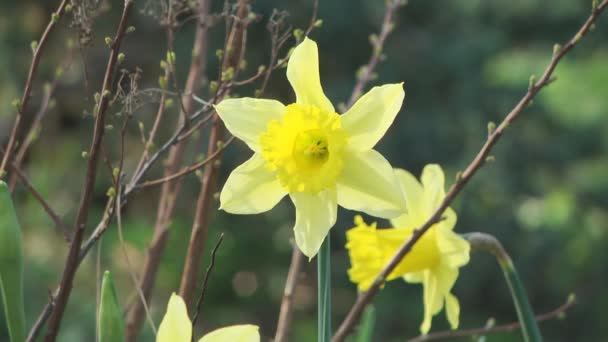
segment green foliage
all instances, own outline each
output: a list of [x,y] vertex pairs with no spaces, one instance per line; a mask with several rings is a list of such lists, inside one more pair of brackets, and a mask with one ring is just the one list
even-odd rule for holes
[[121,306],[118,301],[118,297],[114,285],[110,271],[105,271],[103,276],[100,299],[100,304],[98,316],[99,338],[99,342],[117,342],[124,341],[124,324],[122,310]]
[[10,193],[5,182],[0,181],[0,290],[4,307],[5,318],[8,328],[11,342],[21,342],[25,341],[25,322],[23,289],[23,244],[21,234],[21,228],[17,219]]
[[374,306],[370,304],[365,309],[362,316],[361,321],[357,329],[356,336],[356,342],[372,342],[373,340],[374,327],[376,319],[376,315]]

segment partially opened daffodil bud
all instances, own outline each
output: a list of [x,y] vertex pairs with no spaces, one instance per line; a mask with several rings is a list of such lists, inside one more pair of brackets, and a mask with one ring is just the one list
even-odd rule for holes
[[[181,297],[173,293],[169,301],[165,315],[159,327],[156,342],[191,342],[192,338],[192,324],[188,315],[186,304]],[[239,342],[260,342],[259,328],[254,325],[236,325],[218,329],[207,334],[197,341],[200,342],[226,342],[230,341]]]
[[12,201],[11,195],[5,182],[0,181],[0,290],[4,305],[4,311],[10,337],[12,342],[21,342],[25,340],[25,323],[23,289],[23,252],[21,230]]
[[[359,290],[364,291],[370,287],[376,277],[397,251],[401,245],[411,237],[414,230],[422,226],[440,205],[445,196],[443,170],[437,165],[427,165],[424,169],[420,182],[406,170],[396,169],[396,175],[405,197],[407,211],[391,221],[394,228],[376,229],[376,224],[367,225],[360,216],[355,218],[356,227],[347,232],[347,247],[352,267],[348,270],[350,279],[358,285]],[[453,329],[458,328],[460,307],[457,298],[450,293],[458,275],[460,268],[469,262],[470,244],[453,231],[456,221],[456,213],[449,207],[443,214],[443,219],[431,227],[417,242],[412,249],[389,275],[386,280],[401,278],[408,282],[423,284],[424,319],[420,329],[424,335],[430,330],[432,317],[445,306],[448,320]]]
[[124,331],[124,321],[121,307],[118,300],[112,277],[109,271],[106,271],[103,277],[101,289],[99,313],[98,312],[99,342],[117,342],[124,341],[125,336]]
[[305,37],[291,54],[287,69],[287,77],[296,94],[296,102],[286,106],[275,100],[247,98],[225,99],[214,108],[232,134],[245,142],[255,154],[231,173],[220,194],[221,209],[234,214],[254,214],[271,210],[284,196],[289,195],[297,211],[294,232],[296,243],[302,252],[310,258],[315,256],[330,229],[336,222],[338,205],[348,209],[362,211],[375,216],[386,218],[395,217],[404,211],[404,201],[392,168],[388,161],[373,148],[384,135],[399,111],[405,96],[402,83],[390,84],[373,88],[359,99],[346,113],[339,115],[325,95],[320,82],[317,44]]

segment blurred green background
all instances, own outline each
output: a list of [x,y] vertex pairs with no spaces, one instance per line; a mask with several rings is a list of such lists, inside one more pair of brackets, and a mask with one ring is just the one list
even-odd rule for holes
[[[516,123],[510,127],[494,151],[496,161],[485,166],[455,202],[459,232],[483,231],[496,235],[511,254],[527,288],[533,306],[539,314],[557,307],[574,291],[579,302],[563,320],[553,320],[540,325],[547,341],[603,341],[608,335],[604,308],[608,306],[607,230],[608,204],[608,18],[600,18],[596,29],[556,68],[557,81],[544,90]],[[448,183],[473,158],[486,137],[488,121],[499,122],[524,94],[531,74],[539,75],[550,60],[553,44],[569,40],[591,11],[591,0],[489,0],[431,1],[413,0],[397,12],[397,26],[385,45],[386,60],[378,68],[375,84],[405,81],[406,97],[404,108],[377,148],[397,167],[405,168],[418,175],[426,163],[439,163],[446,169]],[[266,339],[273,336],[291,251],[289,243],[294,217],[293,205],[286,199],[271,212],[253,216],[235,216],[214,210],[204,265],[220,231],[226,234],[211,281],[199,331],[245,322],[259,324]],[[73,61],[59,81],[52,108],[25,162],[25,172],[67,222],[73,222],[85,171],[81,151],[88,148],[92,127],[92,95],[100,89],[108,51],[102,38],[113,35],[123,2],[107,1],[106,10],[94,22],[90,46],[73,54]],[[319,43],[321,76],[327,96],[336,104],[348,100],[359,68],[370,56],[369,34],[379,31],[385,2],[376,0],[320,0],[319,16],[325,23],[310,36]],[[38,39],[58,1],[0,1],[0,138],[5,142],[15,115],[10,102],[21,95],[31,57],[30,42]],[[58,282],[68,247],[37,202],[21,185],[15,192],[16,207],[24,229],[26,256],[26,313],[32,324]],[[479,251],[462,271],[453,292],[461,300],[461,328],[480,327],[492,316],[499,324],[516,320],[515,311],[498,265],[489,255]],[[198,188],[199,180],[193,175],[186,177],[151,308],[158,325],[170,293],[178,289]],[[374,341],[400,341],[417,335],[423,309],[421,287],[394,280],[376,298],[378,316]],[[156,87],[166,49],[163,29],[149,12],[153,1],[138,0],[131,22],[138,29],[124,41],[125,68],[142,70],[140,89]],[[59,341],[93,341],[95,329],[96,255],[93,251],[79,269]],[[141,270],[146,246],[151,240],[159,188],[152,188],[133,195],[123,214],[126,247],[136,270]],[[268,60],[269,36],[264,23],[274,8],[286,10],[294,27],[307,27],[313,1],[256,1],[252,7],[263,19],[250,30],[247,76]],[[356,288],[347,279],[348,258],[344,248],[345,230],[351,227],[354,213],[341,209],[337,225],[332,230],[334,298],[334,323],[339,324],[356,297]],[[314,262],[305,264],[295,298],[293,341],[313,341],[316,337],[316,268]],[[65,40],[76,37],[63,19],[48,46],[35,81],[30,113],[38,109],[44,83],[53,79],[57,65],[69,55]],[[100,246],[101,268],[113,271],[120,297],[126,302],[134,292],[113,225]],[[142,150],[137,121],[151,127],[156,104],[149,103],[136,112],[127,137],[127,171],[132,170]],[[185,81],[195,26],[190,21],[177,35],[176,48],[179,78]],[[99,222],[110,177],[106,168],[100,168],[90,226]],[[294,99],[282,68],[272,76],[267,96],[289,103]],[[251,155],[244,144],[237,142],[226,153],[221,184],[232,169]],[[214,77],[218,65],[213,53],[224,42],[223,24],[212,28],[209,69]],[[171,108],[157,143],[165,140],[172,131],[178,108]],[[114,160],[118,157],[118,128],[105,136]],[[519,333],[490,335],[488,341],[520,341]],[[433,320],[433,331],[449,328],[443,312]],[[205,150],[207,146],[190,144],[189,161]],[[146,326],[141,341],[152,341],[152,331]],[[0,341],[8,340],[4,324],[0,324]],[[147,178],[156,178],[162,171],[158,165]],[[213,10],[220,10],[223,2],[213,1]],[[109,119],[117,128],[121,121],[112,115]],[[251,95],[250,89],[240,89],[239,95]]]

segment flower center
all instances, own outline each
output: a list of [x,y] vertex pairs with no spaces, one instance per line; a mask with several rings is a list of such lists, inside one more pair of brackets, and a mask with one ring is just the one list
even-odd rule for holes
[[293,156],[298,167],[309,170],[318,169],[323,166],[329,157],[328,140],[323,131],[319,129],[314,129],[298,133],[294,141]]
[[310,105],[292,104],[288,106],[281,120],[274,120],[268,123],[267,131],[260,136],[260,144],[262,148],[262,154],[270,170],[276,171],[276,175],[282,186],[290,193],[299,192],[316,193],[324,189],[335,186],[336,180],[343,168],[342,152],[348,137],[342,128],[340,117],[337,113],[323,111],[315,106]]

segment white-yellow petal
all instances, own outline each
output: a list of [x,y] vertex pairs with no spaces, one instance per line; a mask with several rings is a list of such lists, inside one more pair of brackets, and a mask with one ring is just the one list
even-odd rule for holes
[[188,316],[187,308],[185,303],[181,297],[173,293],[170,298],[165,315],[162,320],[157,333],[156,342],[190,342],[192,337],[192,327],[191,322]]
[[220,209],[233,214],[254,214],[264,212],[271,209],[287,194],[286,190],[282,187],[274,174],[266,168],[264,158],[259,154],[255,153],[250,159],[233,170],[229,176],[220,194]]
[[446,315],[451,328],[452,329],[457,329],[459,325],[459,321],[460,307],[458,299],[450,293],[446,297]]
[[421,177],[421,182],[423,186],[426,198],[425,201],[429,207],[430,210],[433,210],[439,207],[445,196],[444,179],[444,175],[443,171],[439,165],[435,164],[429,164],[424,167]]
[[294,230],[295,239],[296,243],[304,255],[310,258],[315,256],[328,233],[331,227],[335,224],[337,217],[337,206],[335,189],[328,189],[315,194],[300,192],[290,194],[296,210],[296,220]]
[[424,200],[424,190],[421,184],[412,174],[405,170],[396,168],[394,170],[397,181],[404,195],[406,210],[404,214],[396,218],[391,219],[392,226],[401,228],[410,227],[418,228],[426,219],[427,221],[429,215],[423,202]]
[[466,240],[446,227],[438,227],[437,238],[437,245],[440,252],[441,253],[442,263],[448,267],[456,269],[467,264],[470,258],[470,245]]
[[370,150],[363,152],[355,152],[346,150],[344,154],[344,168],[337,181],[338,203],[343,207],[347,209],[364,212],[373,216],[388,218],[395,217],[405,211],[405,201],[390,164],[381,154],[374,150]]
[[285,106],[281,103],[275,100],[247,98],[236,98],[224,100],[215,106],[216,111],[231,134],[242,140],[255,152],[260,152],[259,141],[261,134],[266,131],[268,122],[272,120],[280,120],[285,111]]
[[362,96],[342,117],[343,128],[350,134],[350,144],[355,148],[359,150],[367,150],[373,148],[380,139],[382,138],[400,110],[405,96],[402,83],[398,84],[390,84],[372,88],[369,92]]
[[325,111],[334,113],[334,107],[324,93],[321,85],[319,73],[319,63],[317,43],[305,37],[304,39],[293,51],[288,62],[287,73],[287,77],[296,94],[296,103],[303,104],[314,105]]
[[254,325],[236,325],[218,329],[211,332],[202,337],[199,342],[260,342],[259,327]]
[[440,311],[444,300],[443,296],[440,290],[440,285],[436,276],[430,271],[423,271],[424,276],[422,284],[423,284],[423,294],[424,314],[424,318],[420,328],[422,334],[426,334],[430,331],[433,316]]

